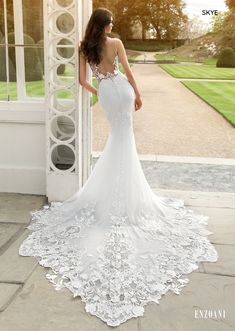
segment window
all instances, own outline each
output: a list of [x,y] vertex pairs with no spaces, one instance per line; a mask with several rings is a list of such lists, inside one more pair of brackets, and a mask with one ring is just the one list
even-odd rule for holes
[[43,0],[31,1],[33,0],[0,0],[0,102],[15,101],[23,101],[39,99],[44,100],[44,53],[43,28]]

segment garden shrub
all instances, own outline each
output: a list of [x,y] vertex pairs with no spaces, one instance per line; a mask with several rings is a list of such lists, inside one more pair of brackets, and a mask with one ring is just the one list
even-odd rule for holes
[[[33,47],[25,47],[24,50],[25,72],[25,81],[31,81],[42,80],[43,73],[41,68],[40,57],[39,59],[38,49]],[[9,78],[11,82],[16,82],[16,64],[15,51],[15,47],[9,47]],[[0,51],[0,81],[7,81],[6,74],[6,59],[5,48],[1,46]],[[24,45],[31,44],[35,44],[33,38],[26,34],[23,35],[24,41]],[[14,32],[8,33],[8,40],[9,44],[15,44]],[[5,36],[1,40],[1,44],[5,44]]]
[[38,54],[40,62],[41,69],[44,75],[44,40],[42,39],[38,41],[37,44],[39,46],[38,49]]
[[235,68],[235,53],[231,47],[224,47],[226,48],[222,49],[219,55],[216,65],[216,67],[220,67]]

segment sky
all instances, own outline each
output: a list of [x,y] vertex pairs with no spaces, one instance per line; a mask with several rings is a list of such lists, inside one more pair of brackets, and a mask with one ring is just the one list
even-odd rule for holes
[[198,16],[204,23],[209,24],[210,24],[211,19],[212,15],[202,15],[202,10],[218,10],[219,12],[223,12],[227,10],[227,7],[224,0],[183,0],[186,4],[184,11],[189,17],[189,18],[193,18],[194,16]]

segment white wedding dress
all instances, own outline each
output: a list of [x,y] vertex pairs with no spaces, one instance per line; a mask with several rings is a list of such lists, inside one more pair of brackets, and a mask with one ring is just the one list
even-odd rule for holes
[[135,92],[125,75],[118,70],[118,55],[116,54],[114,63],[116,68],[113,72],[101,73],[97,66],[90,65],[98,81],[98,96],[99,102],[107,117],[110,129],[108,139],[102,154],[96,164],[84,186],[68,199],[62,202],[52,202],[38,210],[31,211],[32,219],[31,224],[26,227],[32,231],[22,243],[19,250],[20,256],[34,256],[42,266],[50,268],[46,276],[57,290],[67,288],[73,293],[73,297],[80,297],[87,312],[98,317],[110,326],[117,326],[129,319],[143,315],[145,305],[151,302],[159,303],[160,297],[169,291],[178,294],[189,280],[186,275],[198,268],[199,261],[214,262],[219,258],[217,252],[206,236],[214,232],[207,231],[208,216],[197,214],[184,205],[184,200],[156,195],[149,186],[138,158],[133,130],[133,119]]

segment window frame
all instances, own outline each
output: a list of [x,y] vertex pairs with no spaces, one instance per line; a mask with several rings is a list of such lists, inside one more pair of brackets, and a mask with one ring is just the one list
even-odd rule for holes
[[[16,80],[17,100],[9,100],[10,93],[9,92],[9,47],[8,38],[7,15],[7,0],[3,0],[4,8],[4,18],[5,40],[6,66],[6,74],[7,78],[6,83],[6,91],[8,100],[0,100],[0,121],[4,116],[4,111],[9,111],[13,112],[17,108],[17,112],[22,111],[23,113],[27,110],[28,114],[30,110],[34,111],[38,111],[44,109],[45,105],[45,93],[43,98],[33,97],[28,97],[26,93],[25,70],[25,66],[24,55],[25,47],[23,35],[24,35],[23,26],[23,4],[22,0],[13,0],[13,14],[14,24],[15,44],[10,46],[15,48],[16,72]],[[44,7],[44,0],[43,2],[42,2]]]

